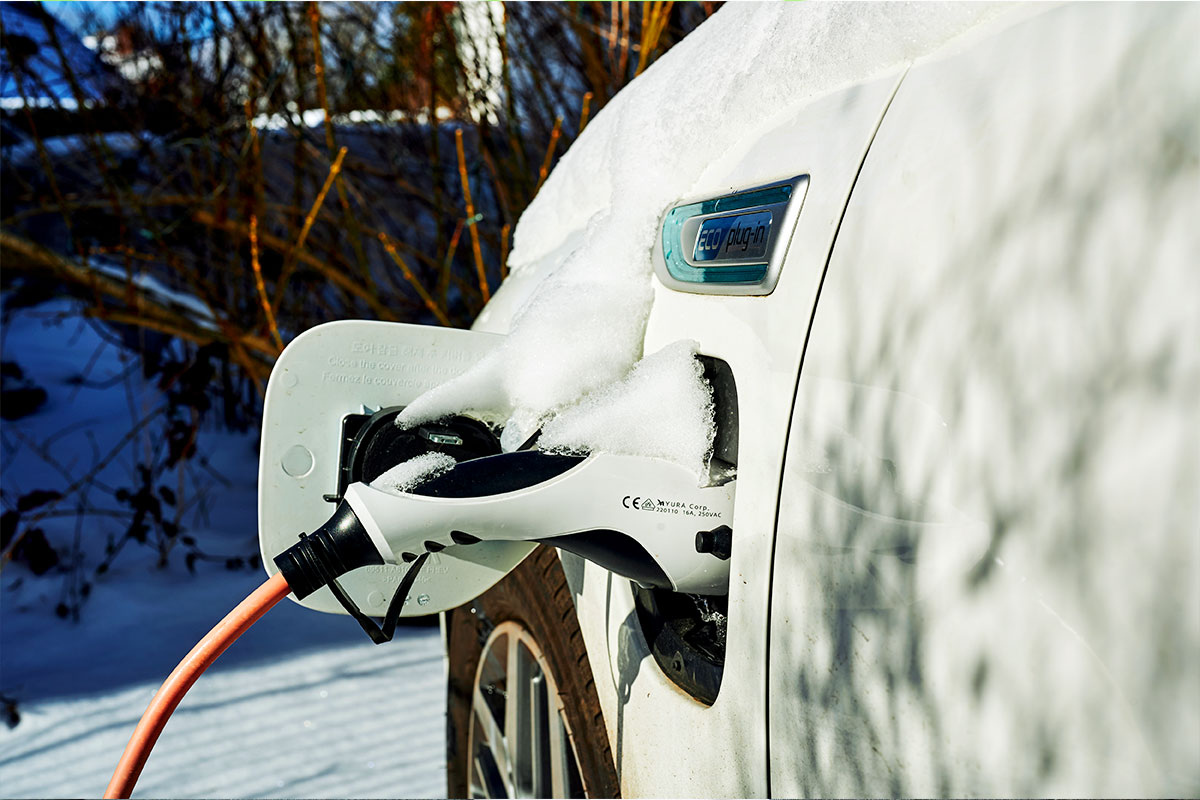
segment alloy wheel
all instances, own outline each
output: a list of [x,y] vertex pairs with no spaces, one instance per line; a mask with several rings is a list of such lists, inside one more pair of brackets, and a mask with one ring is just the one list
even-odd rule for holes
[[541,647],[525,628],[513,620],[499,623],[486,640],[474,683],[468,750],[471,756],[469,783],[472,797],[585,797],[585,793],[574,745],[555,680]]

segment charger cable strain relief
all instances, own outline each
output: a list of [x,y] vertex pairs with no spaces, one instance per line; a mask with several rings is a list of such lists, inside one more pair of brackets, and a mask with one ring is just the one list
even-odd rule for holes
[[361,521],[347,502],[342,501],[328,521],[310,535],[301,534],[301,540],[273,560],[298,600],[304,598],[346,573],[363,566],[384,564],[384,560]]

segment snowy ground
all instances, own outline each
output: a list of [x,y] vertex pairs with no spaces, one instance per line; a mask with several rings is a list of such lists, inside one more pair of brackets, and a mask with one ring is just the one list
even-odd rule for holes
[[[316,614],[285,600],[237,642],[193,688],[167,726],[139,782],[136,795],[163,797],[351,797],[444,795],[444,721],[445,679],[440,636],[436,627],[403,627],[390,644],[375,647],[348,618]],[[97,579],[76,623],[54,615],[66,576],[53,572],[35,578],[22,564],[6,564],[0,576],[0,694],[17,701],[21,720],[14,729],[0,729],[0,794],[9,797],[94,796],[101,794],[134,725],[163,678],[204,632],[266,577],[260,572],[201,561],[191,575],[175,552],[167,569],[156,569],[151,549],[130,543],[107,574]],[[119,351],[76,317],[62,318],[64,306],[16,314],[3,329],[4,359],[16,358],[27,375],[49,392],[50,400],[35,416],[4,424],[2,474],[6,507],[30,489],[62,487],[62,474],[30,444],[44,442],[74,423],[82,423],[45,448],[62,470],[80,476],[126,432],[132,416],[162,401],[154,385],[136,377],[103,389],[89,387],[125,370]],[[200,440],[213,472],[189,465],[183,479],[192,501],[188,531],[217,552],[251,553],[255,542],[255,436],[206,431]],[[121,528],[116,518],[90,517],[77,532],[74,515],[68,513],[41,520],[51,544],[66,555],[78,534],[84,563],[92,569],[102,555],[105,536]],[[136,443],[97,476],[109,487],[130,485]],[[90,507],[116,507],[112,498],[97,488],[87,500]],[[87,386],[72,385],[68,380],[89,368]]]

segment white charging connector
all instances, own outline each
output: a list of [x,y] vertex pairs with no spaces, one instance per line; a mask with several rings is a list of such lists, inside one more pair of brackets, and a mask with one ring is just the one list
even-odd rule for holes
[[546,543],[580,555],[644,585],[697,594],[724,594],[728,584],[728,561],[712,552],[698,552],[697,534],[731,524],[735,482],[706,487],[697,486],[694,472],[672,462],[651,458],[600,453],[581,458],[528,451],[493,456],[464,463],[408,493],[389,493],[361,483],[350,485],[344,499],[372,539],[385,562],[413,561],[419,554],[486,541],[525,541]]
[[[350,485],[329,521],[273,559],[299,599],[328,585],[348,613],[361,616],[336,579],[362,567],[407,563],[417,567],[444,552],[450,563],[455,555],[488,542],[544,543],[574,553],[641,585],[694,594],[723,594],[728,591],[731,526],[735,482],[701,488],[690,470],[672,462],[646,457],[600,454],[581,457],[522,451],[467,460],[406,493],[389,493],[359,482]],[[411,568],[405,582],[412,586]]]

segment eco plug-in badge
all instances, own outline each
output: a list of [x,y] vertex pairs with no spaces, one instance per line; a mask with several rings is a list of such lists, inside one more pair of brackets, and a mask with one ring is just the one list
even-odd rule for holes
[[716,294],[759,295],[769,294],[774,289],[809,182],[809,176],[802,175],[788,180],[710,199],[683,204],[670,209],[664,218],[655,259],[656,274],[668,287],[681,291]]
[[701,223],[692,257],[694,261],[720,263],[734,260],[761,259],[766,255],[773,218],[770,210],[743,214],[710,218]]

